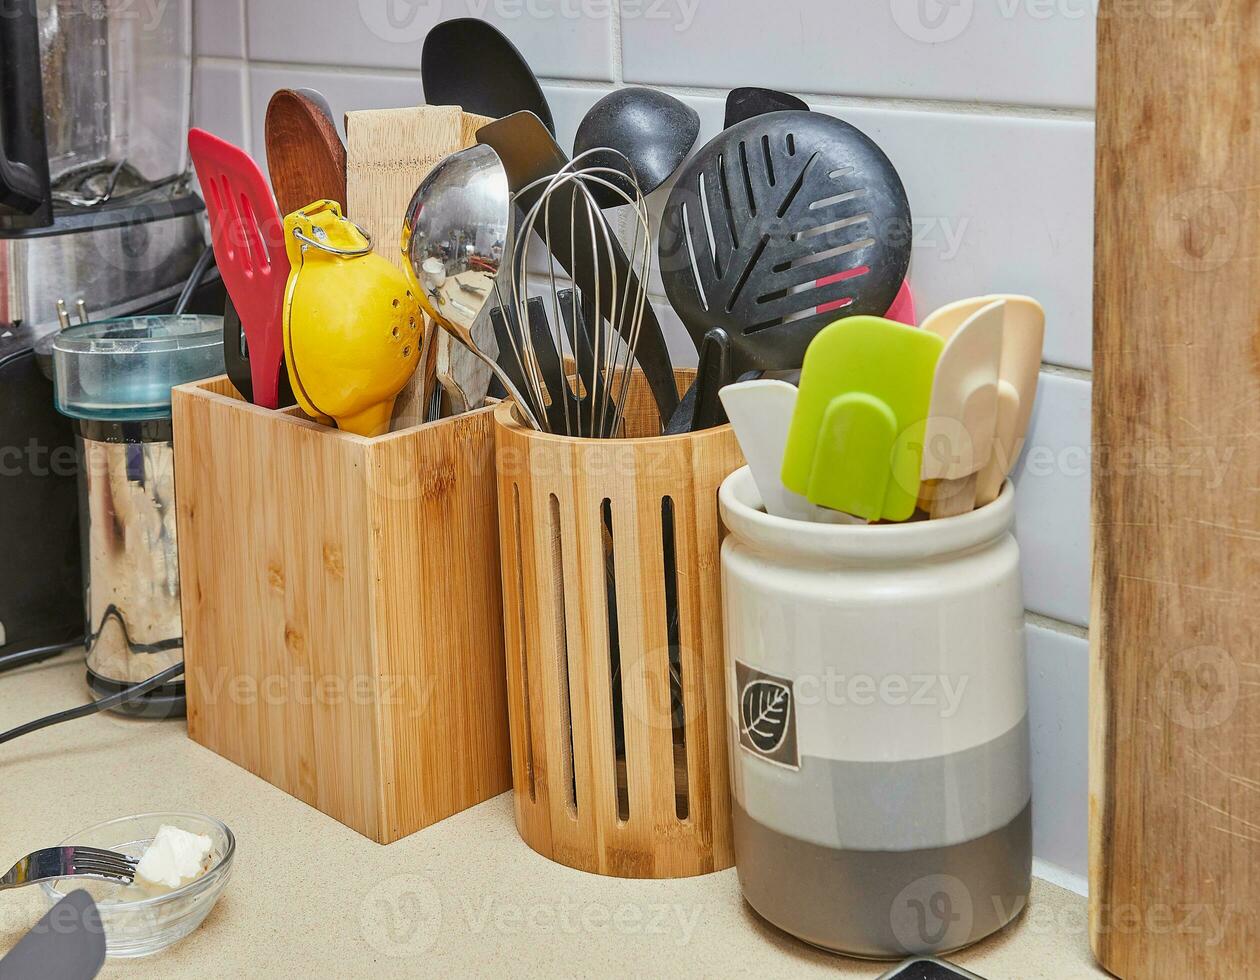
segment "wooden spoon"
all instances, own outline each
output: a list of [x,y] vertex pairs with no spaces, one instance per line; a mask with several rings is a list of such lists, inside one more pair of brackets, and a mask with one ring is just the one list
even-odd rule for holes
[[290,214],[318,200],[334,200],[344,211],[347,207],[346,174],[346,151],[325,100],[315,90],[282,88],[276,91],[269,102],[265,122],[265,143],[270,178],[281,216]]

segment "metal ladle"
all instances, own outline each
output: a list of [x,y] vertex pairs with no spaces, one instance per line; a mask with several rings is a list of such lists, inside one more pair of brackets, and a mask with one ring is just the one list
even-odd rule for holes
[[511,207],[507,176],[497,153],[488,145],[478,145],[447,156],[422,180],[405,212],[401,245],[407,269],[417,287],[416,294],[426,313],[490,368],[533,428],[542,429],[529,404],[497,362],[479,347],[471,331],[475,320],[495,306],[503,306],[496,280],[508,245]]

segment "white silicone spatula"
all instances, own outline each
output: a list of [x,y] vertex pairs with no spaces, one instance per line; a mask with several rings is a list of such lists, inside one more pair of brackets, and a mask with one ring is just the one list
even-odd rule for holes
[[720,390],[719,396],[736,435],[768,514],[791,519],[825,523],[867,523],[860,518],[812,504],[806,498],[787,489],[780,479],[784,448],[796,403],[798,388],[784,380],[759,379],[727,385]]
[[973,313],[948,339],[935,369],[930,412],[924,435],[924,449],[921,476],[928,491],[920,499],[933,519],[966,513],[975,507],[977,476],[991,461],[997,422],[998,390],[1003,343],[1005,301],[998,300]]

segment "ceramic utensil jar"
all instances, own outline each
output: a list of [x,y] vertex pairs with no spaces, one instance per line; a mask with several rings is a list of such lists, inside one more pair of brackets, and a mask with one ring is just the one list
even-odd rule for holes
[[862,526],[809,523],[768,516],[747,467],[732,474],[720,488],[721,515],[730,532],[722,548],[728,721],[736,862],[744,896],[763,917],[809,943],[875,959],[956,949],[988,935],[1012,920],[1027,903],[1031,869],[1031,804],[1022,592],[1013,524],[1014,494],[1009,483],[995,502],[963,516],[904,524]]

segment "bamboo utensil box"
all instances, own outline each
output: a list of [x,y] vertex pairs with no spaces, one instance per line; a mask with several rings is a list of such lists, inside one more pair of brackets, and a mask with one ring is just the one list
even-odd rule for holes
[[[495,415],[514,801],[517,829],[530,847],[555,861],[589,872],[636,878],[682,877],[723,869],[733,865],[725,725],[717,490],[724,477],[744,463],[730,426],[688,435],[654,438],[576,439],[534,432],[519,422],[511,405],[502,404]],[[658,430],[648,388],[636,374],[626,417],[629,437]]]
[[511,788],[510,778],[493,452],[492,408],[368,439],[318,425],[295,409],[273,412],[242,401],[224,376],[174,389],[173,412],[189,735],[196,741],[376,841],[386,844]]

